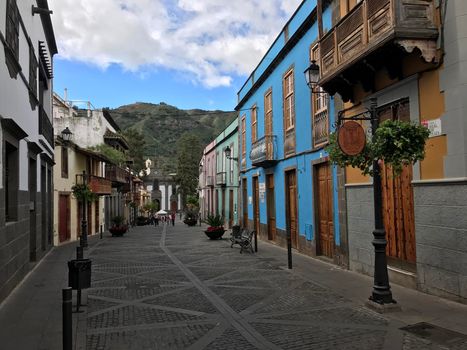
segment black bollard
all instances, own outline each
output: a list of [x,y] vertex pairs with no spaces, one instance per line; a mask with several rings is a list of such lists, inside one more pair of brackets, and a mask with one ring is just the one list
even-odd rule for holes
[[63,350],[72,350],[72,287],[62,289],[62,324]]
[[79,246],[77,247],[76,248],[76,259],[78,260],[82,260],[84,257],[83,251],[83,247]]

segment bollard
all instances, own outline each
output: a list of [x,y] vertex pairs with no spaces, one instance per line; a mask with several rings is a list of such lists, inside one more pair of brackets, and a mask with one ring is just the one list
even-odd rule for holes
[[83,251],[83,247],[79,246],[77,247],[76,248],[76,259],[78,260],[82,260],[84,256]]
[[62,328],[63,346],[63,350],[72,350],[72,287],[62,289]]

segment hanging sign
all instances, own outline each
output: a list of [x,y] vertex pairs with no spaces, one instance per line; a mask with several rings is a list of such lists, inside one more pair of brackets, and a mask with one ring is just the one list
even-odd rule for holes
[[366,142],[366,137],[365,132],[363,128],[360,124],[355,121],[347,121],[338,129],[337,136],[337,140],[342,152],[350,156],[354,156],[360,154],[363,150],[365,146]]

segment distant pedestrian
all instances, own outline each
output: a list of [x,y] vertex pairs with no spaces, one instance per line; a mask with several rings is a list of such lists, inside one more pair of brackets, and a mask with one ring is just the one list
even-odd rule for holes
[[182,220],[182,211],[180,211],[179,214],[179,219]]
[[172,226],[176,225],[175,224],[175,212],[172,212],[171,216]]
[[158,226],[159,224],[159,217],[157,214],[154,219],[155,226]]

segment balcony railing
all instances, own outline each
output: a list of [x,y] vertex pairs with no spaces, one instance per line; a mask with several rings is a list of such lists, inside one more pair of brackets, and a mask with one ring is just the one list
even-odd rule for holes
[[206,185],[209,186],[213,187],[214,185],[214,176],[209,176],[209,174],[206,178]]
[[275,165],[277,161],[277,137],[274,135],[266,135],[256,141],[252,144],[252,148],[250,154],[250,158],[252,165],[266,168]]
[[93,193],[95,193],[99,195],[110,195],[112,191],[112,184],[110,180],[101,177],[90,175],[89,178],[89,185]]
[[314,115],[313,122],[313,146],[318,147],[328,142],[329,136],[329,130],[328,109]]
[[43,107],[40,104],[38,108],[39,120],[39,134],[42,134],[52,148],[54,144],[53,139],[53,135],[54,133],[52,123]]
[[373,68],[378,66],[378,60],[387,60],[387,54],[382,57],[371,57],[371,61],[366,59],[371,54],[379,50],[388,43],[393,43],[397,46],[404,47],[407,52],[412,52],[414,48],[418,48],[427,62],[431,62],[434,58],[436,53],[436,39],[438,35],[438,30],[435,24],[435,17],[434,0],[363,0],[358,4],[344,17],[319,41],[321,58],[320,63],[321,73],[320,85],[328,90],[333,90],[332,79],[349,80],[353,78],[352,74],[342,75],[348,67],[360,63],[364,66],[368,65]]
[[226,172],[220,172],[216,174],[216,185],[219,186],[225,186],[226,184]]
[[128,183],[129,185],[130,175],[126,170],[119,167],[115,165],[106,164],[106,168],[105,171],[106,175],[106,179],[107,179],[115,183],[119,183],[124,184]]

